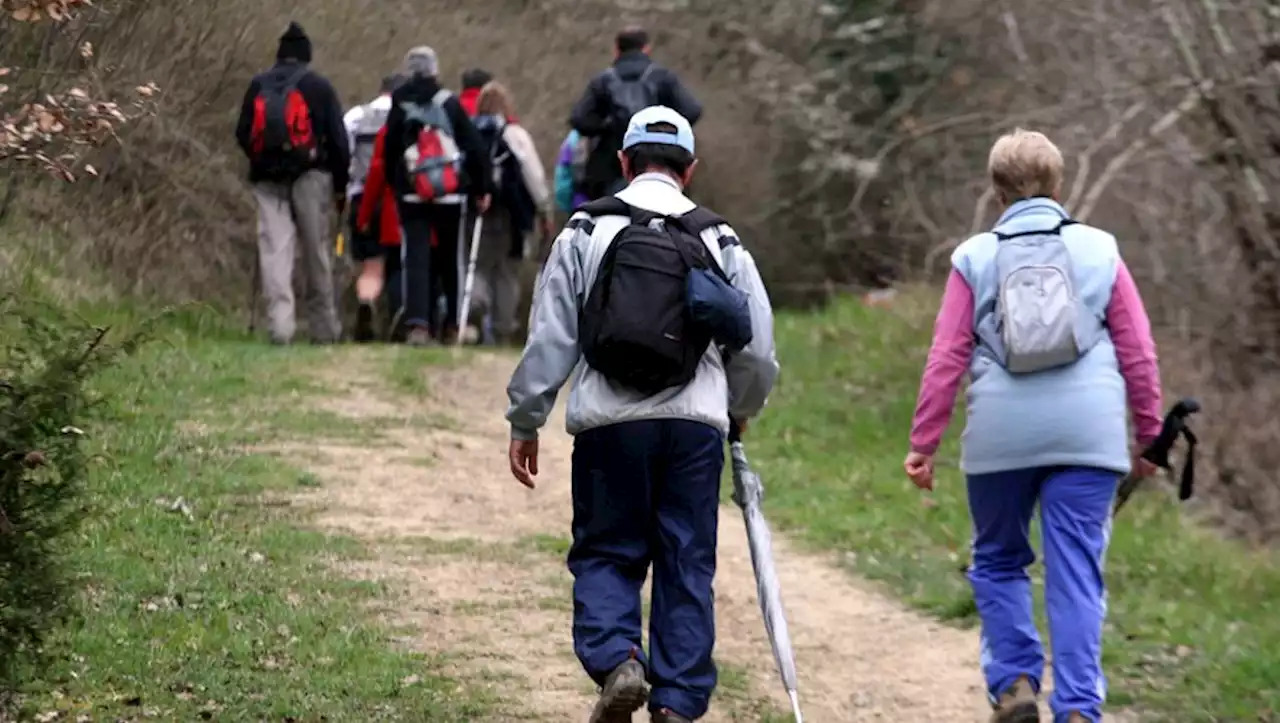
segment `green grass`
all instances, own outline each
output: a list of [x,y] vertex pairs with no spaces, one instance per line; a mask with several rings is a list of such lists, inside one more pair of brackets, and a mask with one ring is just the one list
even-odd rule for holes
[[[275,348],[226,331],[217,315],[194,307],[176,314],[165,324],[163,337],[142,354],[94,381],[104,404],[97,420],[85,426],[97,461],[89,484],[93,515],[82,531],[76,565],[83,583],[84,618],[58,635],[50,647],[60,662],[46,682],[25,692],[26,716],[61,710],[85,720],[193,720],[464,721],[484,714],[490,703],[439,673],[442,662],[396,648],[397,629],[376,619],[372,604],[398,594],[377,584],[345,579],[333,562],[365,556],[366,548],[357,541],[310,530],[291,506],[262,504],[319,485],[315,477],[249,447],[276,440],[377,434],[335,414],[310,411],[298,400],[317,391],[312,371],[337,359],[338,350],[305,346]],[[128,325],[142,317],[140,311],[114,308],[92,314],[93,320]]]
[[[777,323],[782,376],[766,412],[748,434],[747,449],[766,483],[766,514],[803,543],[838,552],[851,569],[885,584],[913,605],[958,624],[973,624],[974,607],[960,568],[966,561],[970,529],[956,441],[964,420],[959,412],[938,459],[939,479],[933,496],[921,495],[906,479],[901,469],[921,370],[928,346],[937,297],[912,291],[900,295],[891,308],[866,307],[855,301],[842,302],[818,316],[782,314]],[[1183,520],[1171,496],[1150,493],[1134,499],[1117,520],[1106,566],[1110,590],[1105,663],[1111,682],[1110,706],[1137,706],[1157,719],[1181,721],[1266,720],[1280,710],[1280,570],[1274,554],[1247,551]]]

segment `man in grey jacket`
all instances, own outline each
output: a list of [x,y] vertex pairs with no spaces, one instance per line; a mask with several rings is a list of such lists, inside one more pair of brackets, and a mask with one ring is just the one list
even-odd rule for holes
[[[648,699],[654,723],[680,723],[704,716],[718,677],[712,657],[714,643],[713,580],[716,562],[717,516],[725,437],[732,423],[742,428],[762,410],[777,374],[771,305],[753,259],[727,224],[704,230],[700,238],[736,288],[748,295],[753,334],[750,344],[727,359],[714,344],[705,351],[692,382],[648,396],[622,387],[588,366],[582,355],[578,318],[606,250],[630,219],[577,212],[556,239],[535,292],[527,346],[508,387],[511,471],[518,481],[533,489],[538,465],[538,430],[545,424],[561,387],[574,376],[567,409],[567,431],[575,437],[572,462],[573,540],[567,563],[574,578],[574,649],[587,673],[603,688],[591,723],[623,723]],[[671,108],[649,107],[632,117],[619,154],[628,186],[616,196],[633,207],[665,215],[681,215],[696,207],[682,192],[694,171],[694,138],[689,122]],[[640,594],[650,563],[654,574],[649,656],[643,654]]]

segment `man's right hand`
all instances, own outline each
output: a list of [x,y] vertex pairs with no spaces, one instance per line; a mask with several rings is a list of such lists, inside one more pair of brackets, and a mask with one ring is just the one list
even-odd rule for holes
[[486,194],[477,198],[476,206],[479,213],[483,214],[488,211],[491,204],[491,194]]
[[535,478],[538,473],[538,440],[521,440],[511,439],[509,447],[509,466],[513,475],[521,484],[530,489],[534,489],[536,485]]

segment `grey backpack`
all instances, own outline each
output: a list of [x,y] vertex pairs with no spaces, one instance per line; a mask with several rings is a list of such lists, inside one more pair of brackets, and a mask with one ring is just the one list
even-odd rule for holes
[[1088,309],[1076,292],[1071,255],[1061,233],[1063,228],[1077,222],[1064,219],[1053,229],[1006,234],[994,231],[998,244],[995,259],[997,289],[993,308],[978,324],[978,337],[995,355],[1001,365],[1012,374],[1030,374],[1069,365],[1077,361],[1096,344],[1103,327],[1102,321]]
[[611,66],[606,72],[606,87],[613,106],[614,123],[618,133],[624,133],[631,117],[641,110],[657,103],[657,93],[649,81],[650,73],[654,66],[651,64],[646,66],[641,75],[633,79],[625,79]]

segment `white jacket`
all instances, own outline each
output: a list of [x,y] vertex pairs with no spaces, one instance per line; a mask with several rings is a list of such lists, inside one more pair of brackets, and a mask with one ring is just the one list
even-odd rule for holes
[[[748,346],[732,355],[727,366],[713,343],[700,362],[695,378],[687,385],[647,397],[613,383],[584,363],[578,336],[579,313],[607,248],[630,220],[621,216],[591,217],[581,211],[575,214],[555,241],[536,288],[525,351],[508,387],[509,406],[507,415],[513,439],[536,439],[555,403],[560,388],[574,376],[566,414],[567,431],[572,434],[615,423],[648,419],[684,419],[706,423],[727,434],[731,417],[746,422],[761,412],[778,373],[770,301],[751,254],[742,246],[731,226],[721,225],[704,231],[700,236],[733,285],[748,295],[754,337]],[[616,196],[632,206],[663,214],[683,214],[695,207],[673,179],[657,172],[641,175]]]
[[539,157],[532,137],[527,130],[517,123],[507,123],[503,129],[503,139],[520,165],[525,185],[539,211],[545,214],[550,211],[551,191],[546,176],[544,167]]

